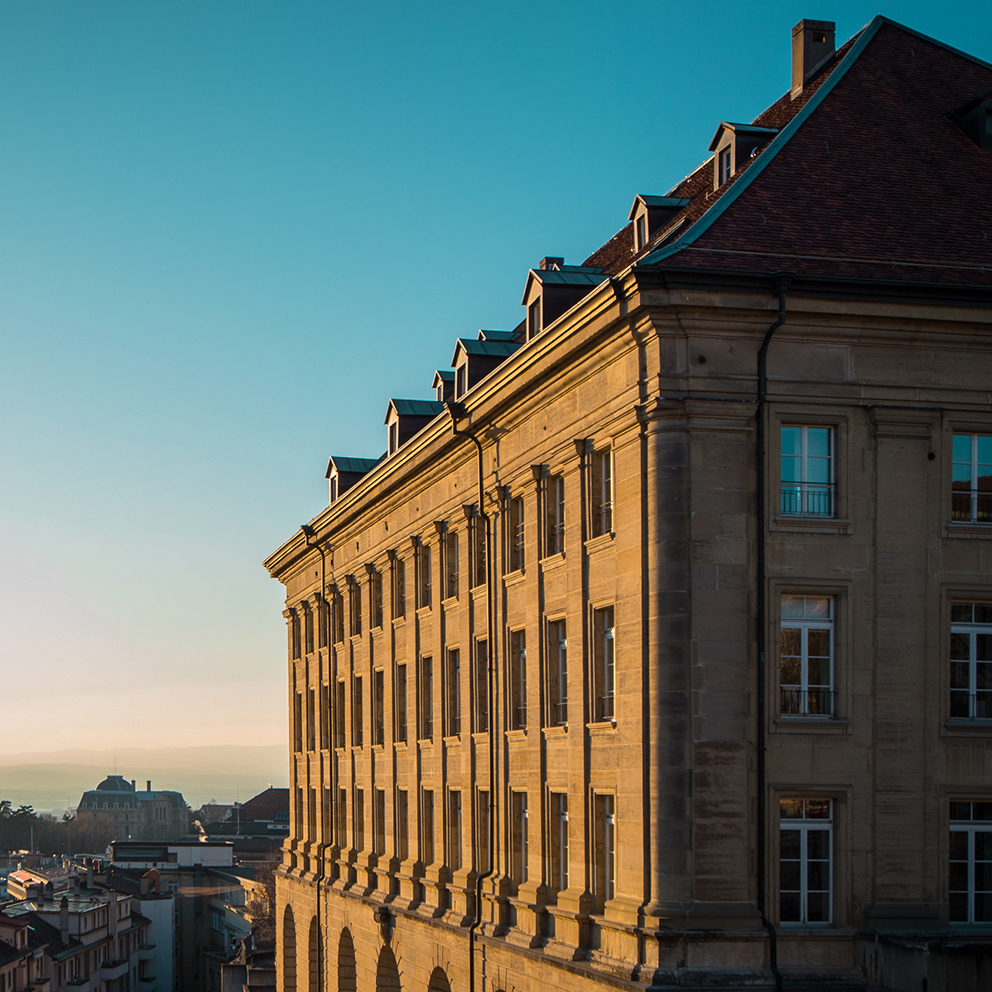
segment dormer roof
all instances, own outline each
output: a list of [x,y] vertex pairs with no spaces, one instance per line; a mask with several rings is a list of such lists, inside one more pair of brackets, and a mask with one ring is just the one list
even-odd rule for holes
[[730,122],[721,121],[709,146],[709,151],[715,151],[725,132],[732,132],[736,135],[744,135],[758,137],[772,136],[779,132],[777,128]]
[[365,474],[377,465],[382,460],[381,456],[375,459],[369,458],[338,456],[330,456],[325,477],[329,478],[334,471],[340,474],[348,473]]
[[560,269],[533,269],[529,270],[522,301],[525,305],[530,298],[532,285],[536,283],[543,287],[549,286],[582,287],[592,288],[603,282],[605,277],[601,268],[594,266],[582,266],[562,265]]
[[483,341],[510,341],[519,339],[519,333],[515,330],[488,330],[480,329],[478,332],[478,340]]
[[510,356],[521,346],[521,342],[509,340],[500,341],[483,340],[460,338],[457,342],[451,362],[452,366],[458,365],[459,354],[463,353],[469,356],[481,356],[502,359]]
[[387,409],[387,413],[384,423],[388,423],[393,412],[399,417],[411,416],[416,417],[427,417],[432,418],[445,411],[444,404],[434,400],[408,399],[395,399],[390,399]]
[[650,209],[658,208],[675,210],[683,208],[692,201],[686,197],[661,196],[647,195],[636,195],[627,219],[633,220],[640,206]]

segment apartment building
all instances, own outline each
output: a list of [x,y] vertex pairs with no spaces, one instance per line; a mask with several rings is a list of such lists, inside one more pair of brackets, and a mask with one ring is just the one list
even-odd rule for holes
[[550,255],[525,276],[521,325],[458,339],[450,367],[434,372],[429,399],[388,401],[384,456],[330,458],[328,505],[265,562],[286,589],[291,825],[277,886],[279,988],[457,990],[730,987],[772,988],[784,980],[953,991],[990,986],[984,948],[992,935],[992,665],[992,66],[880,16],[838,49],[832,22],[802,21],[794,28],[792,87],[750,124],[719,122],[705,162],[664,195],[637,195],[626,225],[579,266]]

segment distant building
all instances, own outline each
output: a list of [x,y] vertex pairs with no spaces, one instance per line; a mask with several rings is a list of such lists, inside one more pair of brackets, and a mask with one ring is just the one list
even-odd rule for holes
[[188,828],[188,809],[181,793],[167,790],[152,790],[150,779],[144,791],[136,791],[135,780],[129,782],[120,775],[112,775],[104,779],[95,789],[84,793],[77,810],[76,821],[81,828],[106,826],[113,829],[113,839],[167,841],[184,837]]
[[235,855],[242,861],[268,860],[277,857],[283,841],[289,834],[289,789],[270,787],[243,804],[236,805],[222,821],[202,824],[208,839],[224,838],[233,841]]

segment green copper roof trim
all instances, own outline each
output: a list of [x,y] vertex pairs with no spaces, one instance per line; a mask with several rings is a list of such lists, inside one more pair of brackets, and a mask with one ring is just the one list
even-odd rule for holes
[[683,235],[671,245],[652,252],[635,264],[656,264],[670,257],[695,242],[749,186],[822,102],[860,56],[863,51],[885,23],[891,23],[898,27],[903,27],[880,15],[876,15],[824,83],[805,105],[768,145],[765,150],[713,207],[698,218]]

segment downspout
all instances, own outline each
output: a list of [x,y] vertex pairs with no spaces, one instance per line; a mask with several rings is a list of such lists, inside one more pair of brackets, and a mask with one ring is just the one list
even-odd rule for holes
[[757,876],[758,907],[763,925],[769,936],[769,964],[775,980],[776,992],[782,992],[782,975],[778,967],[776,926],[767,918],[766,866],[767,836],[766,756],[766,614],[766,554],[767,498],[765,481],[766,461],[766,431],[767,355],[773,334],[786,322],[786,294],[792,273],[775,274],[775,285],[778,296],[778,316],[765,333],[757,355],[757,398],[756,421],[757,461],[757,586],[756,635],[758,659],[757,688],[757,771],[758,785],[757,834]]
[[473,920],[468,930],[469,946],[469,992],[475,992],[475,958],[474,951],[476,932],[482,921],[482,891],[484,881],[493,875],[495,870],[495,832],[496,760],[496,720],[494,683],[496,667],[497,648],[493,638],[495,601],[493,538],[492,520],[485,510],[484,468],[482,444],[475,435],[457,428],[457,422],[465,413],[464,405],[449,400],[445,405],[452,421],[453,435],[470,439],[476,445],[478,457],[479,516],[485,521],[486,531],[487,575],[487,621],[489,740],[489,789],[488,868],[477,876]]
[[[323,838],[329,826],[322,822],[322,839],[318,846],[318,869],[315,880],[315,913],[318,928],[317,957],[318,992],[322,992],[324,986],[323,937],[320,910],[320,897],[321,885],[325,877],[325,855],[328,844]],[[325,552],[317,538],[315,528],[304,523],[301,527],[308,547],[316,548],[321,557],[321,582],[319,610],[326,601],[326,565]],[[326,647],[329,663],[332,633],[330,629],[331,620],[330,611],[327,610],[325,627]],[[320,690],[323,685],[319,641],[320,618],[318,615],[318,677],[317,698],[320,699]],[[321,772],[323,771],[323,757],[318,746]],[[330,704],[330,681],[329,679],[328,710],[332,708]],[[330,728],[328,728],[328,743],[330,746]],[[330,767],[333,768],[333,761],[329,761]],[[322,773],[320,784],[323,789]],[[323,721],[324,714],[320,714]]]

